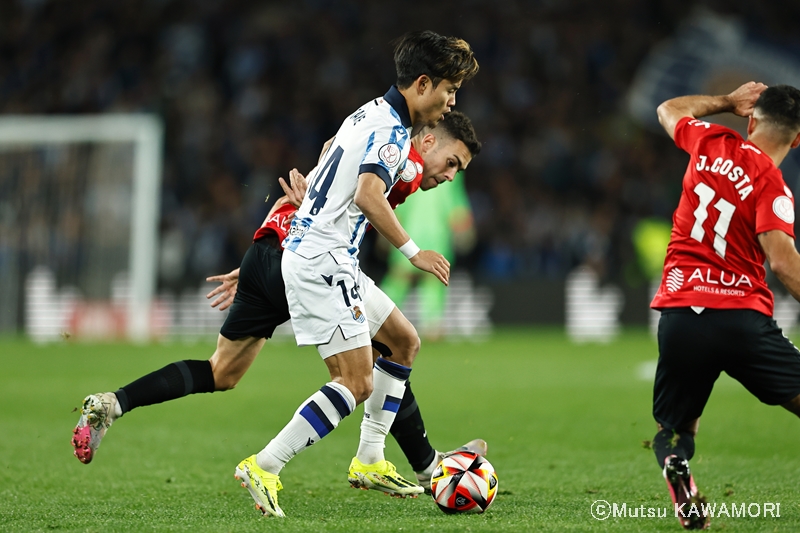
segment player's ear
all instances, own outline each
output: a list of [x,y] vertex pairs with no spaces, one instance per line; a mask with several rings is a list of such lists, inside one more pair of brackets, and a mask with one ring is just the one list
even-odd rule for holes
[[416,87],[416,91],[418,95],[422,96],[426,91],[429,86],[432,86],[432,82],[430,78],[426,74],[422,74],[416,79],[414,83]]
[[752,134],[755,129],[757,123],[757,119],[752,115],[750,115],[749,118],[748,122],[747,131],[748,136]]
[[800,131],[796,136],[791,145],[792,150],[793,149],[798,147],[799,145],[800,147]]
[[431,133],[427,133],[422,140],[422,145],[425,152],[428,152],[434,148],[437,142],[436,136]]

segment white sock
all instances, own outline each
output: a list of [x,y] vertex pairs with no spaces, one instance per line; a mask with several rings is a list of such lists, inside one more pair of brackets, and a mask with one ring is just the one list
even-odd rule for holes
[[[114,404],[114,418],[118,418],[122,416],[122,412],[121,407],[118,401]],[[116,394],[115,397],[116,399]]]
[[379,357],[376,361],[373,371],[373,392],[364,404],[364,417],[361,424],[361,433],[359,445],[356,456],[363,464],[372,464],[384,460],[385,439],[394,420],[405,391],[406,382],[410,374],[411,369]]
[[308,447],[321,439],[338,426],[339,422],[353,411],[356,404],[354,396],[345,386],[335,382],[329,382],[316,392],[298,408],[291,420],[281,431],[256,457],[256,462],[262,469],[277,475],[290,459]]
[[436,450],[434,450],[435,453],[431,463],[425,469],[418,473],[427,475],[428,477],[432,474],[434,470],[438,465],[440,461],[440,453]]

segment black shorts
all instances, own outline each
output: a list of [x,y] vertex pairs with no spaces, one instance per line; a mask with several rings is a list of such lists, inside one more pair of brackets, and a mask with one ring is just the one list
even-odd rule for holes
[[757,311],[745,309],[724,310],[706,309],[699,315],[689,308],[663,309],[658,330],[659,357],[654,387],[653,416],[665,429],[678,429],[701,415],[717,378],[723,370],[743,385],[763,403],[771,405],[782,405],[800,394],[800,352],[784,335],[773,319]]
[[281,270],[282,251],[276,236],[268,236],[252,244],[246,253],[241,263],[237,291],[229,313],[219,333],[231,341],[247,337],[270,338],[277,326],[290,319]]

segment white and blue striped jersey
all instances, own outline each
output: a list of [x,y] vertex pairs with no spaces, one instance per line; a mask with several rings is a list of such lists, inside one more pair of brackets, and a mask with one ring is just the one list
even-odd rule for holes
[[328,150],[319,163],[307,176],[308,188],[302,203],[296,214],[284,243],[285,249],[309,259],[324,253],[339,250],[355,258],[366,230],[367,220],[354,201],[359,174],[374,173],[386,182],[386,196],[406,162],[411,145],[410,136],[411,119],[405,100],[394,85],[383,97],[369,102],[345,119]]

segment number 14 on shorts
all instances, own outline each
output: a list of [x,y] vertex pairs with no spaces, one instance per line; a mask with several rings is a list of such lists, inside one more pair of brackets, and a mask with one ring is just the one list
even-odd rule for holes
[[361,301],[361,297],[358,291],[359,286],[353,286],[349,291],[349,298],[348,295],[348,290],[346,287],[344,280],[340,280],[335,284],[340,287],[342,294],[343,299],[347,308],[351,307],[351,302],[350,298],[357,301]]

